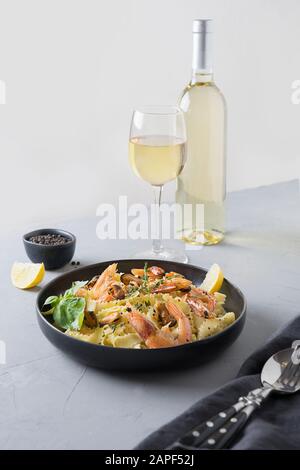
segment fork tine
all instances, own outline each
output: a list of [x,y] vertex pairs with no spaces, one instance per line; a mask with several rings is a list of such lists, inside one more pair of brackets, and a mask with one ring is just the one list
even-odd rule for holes
[[290,360],[286,366],[284,368],[280,376],[277,381],[283,385],[285,385],[288,381],[290,377],[290,375],[294,365],[292,361]]
[[292,374],[291,374],[289,378],[288,383],[287,385],[291,387],[295,387],[299,377],[300,377],[300,369],[299,365],[296,365],[294,370]]
[[288,387],[289,387],[293,389],[296,387],[296,384],[298,380],[298,374],[295,374],[292,378],[291,376],[290,382],[289,380]]
[[299,372],[297,380],[295,384],[295,388],[298,388],[300,385],[300,374]]

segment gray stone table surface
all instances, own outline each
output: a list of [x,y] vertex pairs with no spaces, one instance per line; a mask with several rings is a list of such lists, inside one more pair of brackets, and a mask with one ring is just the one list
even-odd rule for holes
[[[176,372],[127,374],[103,371],[83,366],[65,355],[50,344],[42,334],[37,324],[34,304],[38,288],[30,291],[20,291],[12,287],[9,274],[13,261],[26,261],[20,233],[9,234],[1,227],[0,296],[1,300],[0,323],[0,339],[6,343],[6,364],[0,365],[0,449],[130,449],[149,433],[176,416],[200,398],[212,392],[234,377],[244,359],[259,346],[281,325],[299,313],[300,273],[300,221],[298,180],[279,184],[231,193],[228,206],[228,232],[223,244],[188,252],[191,263],[208,268],[215,261],[221,265],[227,278],[237,284],[244,292],[248,301],[248,315],[246,325],[239,339],[219,357],[213,361],[195,368]],[[96,236],[97,217],[64,222],[64,228],[75,233],[78,238],[76,257],[83,265],[110,259],[127,258],[137,249],[146,247],[146,242],[120,241],[100,241]],[[60,273],[48,272],[42,285]]]

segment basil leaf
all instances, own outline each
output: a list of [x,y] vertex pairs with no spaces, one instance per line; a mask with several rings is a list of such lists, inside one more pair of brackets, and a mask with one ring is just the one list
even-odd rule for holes
[[51,296],[47,298],[44,303],[43,306],[47,305],[51,305],[55,304],[58,300],[59,299],[58,296]]
[[82,325],[84,317],[85,303],[86,305],[85,299],[80,297],[63,297],[59,303],[56,306],[53,313],[53,317],[55,322],[60,328],[64,329],[79,330]]
[[51,296],[46,299],[44,306],[48,304],[51,308],[43,313],[46,315],[52,314],[56,325],[62,329],[67,330],[65,329],[79,330],[82,325],[84,317],[84,313],[86,302],[84,298],[78,297],[75,296],[76,292],[82,287],[86,285],[88,281],[78,281],[73,283],[71,288],[66,291],[64,295],[56,296]]
[[64,296],[72,296],[76,294],[76,293],[80,288],[85,286],[88,282],[89,281],[75,281],[74,283],[73,281],[72,287],[65,292]]
[[60,297],[56,296],[51,296],[47,298],[44,303],[42,309],[44,309],[45,306],[49,306],[51,307],[47,310],[43,310],[43,313],[44,315],[48,315],[53,314],[54,310],[56,306],[59,302],[60,301]]

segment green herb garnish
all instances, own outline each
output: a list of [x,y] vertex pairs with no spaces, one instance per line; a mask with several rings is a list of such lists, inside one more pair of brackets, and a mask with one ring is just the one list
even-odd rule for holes
[[143,279],[144,283],[148,282],[148,271],[147,273],[148,267],[148,263],[146,262],[144,266],[144,272]]
[[71,288],[66,291],[64,295],[56,296],[49,296],[42,307],[49,306],[51,308],[43,312],[45,315],[52,314],[56,325],[65,330],[69,329],[74,330],[80,330],[84,319],[84,312],[86,304],[86,300],[82,297],[76,297],[75,294],[80,288],[87,284],[87,281],[79,281],[73,283]]
[[149,283],[148,270],[148,263],[146,262],[144,266],[144,272],[142,280],[143,282],[141,286],[140,287],[139,291],[142,293],[150,293]]

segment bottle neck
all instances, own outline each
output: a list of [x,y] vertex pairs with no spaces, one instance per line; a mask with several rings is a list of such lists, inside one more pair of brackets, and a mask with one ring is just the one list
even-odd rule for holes
[[191,83],[201,82],[202,83],[211,82],[213,79],[212,54],[212,33],[208,32],[193,32],[193,47],[192,70],[192,78]]
[[197,73],[193,71],[192,72],[192,76],[190,82],[191,85],[194,85],[198,83],[204,84],[207,83],[212,83],[213,81],[213,73]]

